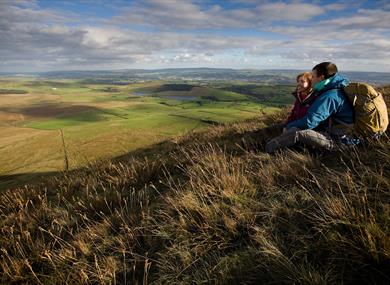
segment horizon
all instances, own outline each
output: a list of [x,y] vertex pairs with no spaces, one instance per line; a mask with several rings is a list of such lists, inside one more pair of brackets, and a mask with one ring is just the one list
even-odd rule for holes
[[31,73],[65,71],[78,71],[139,69],[148,70],[188,68],[210,68],[268,70],[308,70],[321,61],[334,61],[340,70],[351,72],[390,72],[390,4],[387,0],[365,1],[265,1],[174,0],[122,1],[63,1],[29,0],[9,1],[0,1],[0,73]]
[[[19,74],[23,75],[24,74],[37,74],[44,73],[67,72],[110,72],[129,71],[133,71],[137,70],[142,71],[152,71],[165,70],[176,69],[180,70],[189,69],[215,69],[219,70],[224,69],[228,70],[241,71],[247,70],[256,71],[281,71],[302,72],[308,70],[296,68],[269,68],[265,69],[257,68],[240,68],[210,67],[204,66],[202,67],[177,67],[155,68],[132,68],[110,69],[72,69],[54,70],[36,71],[22,72],[24,71],[14,72],[6,72],[0,71],[0,77],[2,73],[3,74],[11,74],[15,75]],[[341,73],[345,72],[350,73],[377,73],[390,74],[390,71],[380,71],[358,70],[359,71],[353,70],[340,70],[337,72]]]

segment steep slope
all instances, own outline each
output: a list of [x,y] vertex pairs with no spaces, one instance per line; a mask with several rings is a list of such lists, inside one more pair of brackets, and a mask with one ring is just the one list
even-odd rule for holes
[[[390,282],[390,142],[387,138],[369,145],[334,154],[314,154],[289,151],[273,156],[263,153],[264,141],[280,132],[274,123],[283,118],[285,111],[271,117],[223,126],[212,127],[111,161],[104,161],[39,184],[10,190],[0,195],[0,246],[1,252],[0,269],[1,283],[71,284],[108,284],[183,283],[254,284],[263,283],[286,284],[326,284],[353,283],[382,284]],[[386,87],[387,99],[390,94]]]

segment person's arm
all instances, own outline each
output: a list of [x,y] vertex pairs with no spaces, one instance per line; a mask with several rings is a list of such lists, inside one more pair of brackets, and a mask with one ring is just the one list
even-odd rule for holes
[[316,128],[319,124],[329,118],[331,114],[337,111],[339,104],[335,97],[330,94],[324,94],[317,98],[313,104],[308,110],[307,114],[302,118],[294,121],[287,124],[287,129],[294,127],[301,129],[312,129]]

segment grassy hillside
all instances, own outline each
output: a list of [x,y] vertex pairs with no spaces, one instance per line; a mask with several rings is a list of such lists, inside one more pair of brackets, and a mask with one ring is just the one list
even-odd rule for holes
[[[38,185],[9,190],[0,196],[0,278],[1,283],[50,284],[168,284],[207,283],[232,284],[388,284],[390,280],[390,144],[388,137],[372,144],[333,154],[315,154],[286,151],[271,157],[263,151],[265,141],[279,132],[275,124],[285,116],[285,111],[262,119],[252,119],[244,122],[209,127],[121,157],[112,161],[103,161],[80,170],[72,171]],[[390,89],[384,90],[390,100]]]

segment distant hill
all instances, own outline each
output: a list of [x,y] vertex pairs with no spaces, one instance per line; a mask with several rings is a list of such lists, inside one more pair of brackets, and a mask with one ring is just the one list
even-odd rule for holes
[[[0,73],[0,76],[34,76],[55,79],[88,79],[94,82],[109,83],[117,82],[123,84],[145,80],[181,80],[204,81],[237,81],[272,84],[293,84],[298,73],[302,72],[302,70],[267,70],[245,69],[240,70],[232,69],[210,68],[172,68],[168,69],[161,69],[151,70],[137,69],[115,70],[78,71],[58,71],[16,74],[12,73]],[[351,81],[362,81],[377,85],[387,84],[390,80],[390,73],[368,72],[355,72],[347,71],[342,73],[346,75]]]

